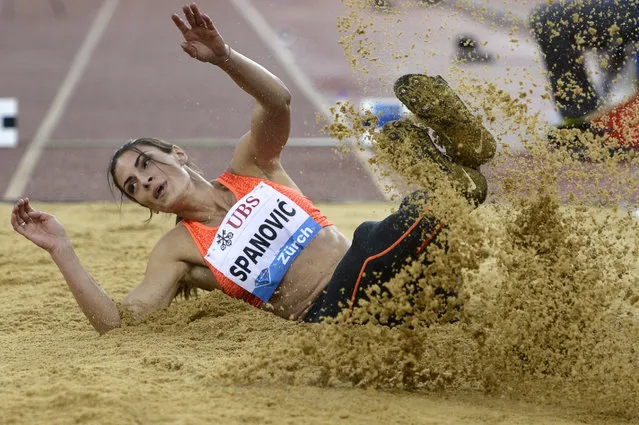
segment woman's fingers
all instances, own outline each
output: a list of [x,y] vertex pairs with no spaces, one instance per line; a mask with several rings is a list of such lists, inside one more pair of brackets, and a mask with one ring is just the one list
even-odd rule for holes
[[29,198],[25,198],[25,211],[28,213],[34,211],[35,211],[30,203],[30,202]]
[[214,30],[214,26],[212,21],[209,16],[200,12],[196,4],[192,3],[191,5],[186,5],[183,7],[183,11],[190,28],[179,15],[173,14],[171,17],[173,21],[183,35],[195,28],[202,28]]
[[43,213],[39,211],[34,210],[30,204],[28,198],[24,199],[21,199],[16,202],[12,211],[11,220],[13,226],[16,231],[23,234],[25,229],[25,226],[43,217]]
[[183,35],[184,34],[189,30],[184,21],[176,14],[173,14],[171,17],[173,21]]
[[25,221],[21,218],[24,212],[24,201],[23,199],[19,199],[16,204],[14,208],[14,211],[17,217],[19,223]]
[[11,216],[11,223],[14,230],[15,231],[20,234],[24,236],[25,234],[26,228],[25,230],[26,223],[19,218],[17,213],[13,212]]
[[183,7],[183,11],[188,22],[191,26],[193,28],[197,26],[195,20],[195,19],[191,6],[186,5]]
[[18,231],[18,228],[21,227],[20,224],[19,219],[18,221],[17,215],[14,207],[14,211],[12,211],[11,218],[11,223],[14,230]]
[[195,24],[199,27],[206,27],[205,23],[199,10],[196,4],[192,3],[190,8],[192,13],[194,17]]
[[28,203],[28,201],[20,200],[19,206],[18,209],[18,218],[23,221],[21,222],[27,223],[31,221],[31,219],[28,215],[27,212],[27,208],[29,208]]
[[207,29],[214,30],[215,28],[211,19],[208,15],[204,14],[203,13],[202,17]]

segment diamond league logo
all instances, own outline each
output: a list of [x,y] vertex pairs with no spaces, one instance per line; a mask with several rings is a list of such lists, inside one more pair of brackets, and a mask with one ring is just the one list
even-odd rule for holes
[[232,239],[234,235],[233,232],[227,232],[226,230],[222,230],[220,235],[218,232],[216,242],[219,245],[221,250],[225,250],[228,247],[232,245]]

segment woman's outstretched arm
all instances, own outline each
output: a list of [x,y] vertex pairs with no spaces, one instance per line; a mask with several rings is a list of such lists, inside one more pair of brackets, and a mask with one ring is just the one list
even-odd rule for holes
[[14,230],[41,248],[48,252],[62,273],[72,293],[83,312],[97,331],[102,334],[121,325],[121,318],[116,304],[85,269],[77,256],[63,227],[54,216],[32,208],[28,199],[21,199],[14,206],[11,217],[11,222]]
[[[28,199],[17,201],[12,212],[11,222],[15,231],[49,253],[61,272],[80,308],[94,328],[101,334],[121,326],[122,320],[117,305],[84,267],[80,261],[63,227],[54,216],[33,209]],[[154,311],[169,305],[177,292],[180,279],[186,275],[190,266],[186,263],[176,259],[176,253],[182,251],[185,238],[178,234],[178,230],[173,229],[158,242],[151,253],[143,281],[127,295],[123,301],[123,307],[129,312],[135,321],[139,321]]]
[[192,57],[200,61],[217,65],[227,73],[236,83],[240,87],[257,100],[261,105],[279,107],[287,105],[290,101],[290,93],[281,80],[257,63],[231,48],[226,43],[208,15],[200,12],[195,3],[183,7],[183,11],[188,24],[183,21],[177,14],[172,14],[172,19],[185,39],[181,44],[184,51]]
[[230,76],[235,83],[257,101],[251,119],[251,131],[242,137],[230,166],[236,171],[240,169],[249,169],[256,165],[264,171],[279,170],[279,156],[288,139],[290,131],[290,92],[280,79],[256,62],[229,47],[215,27],[210,17],[200,12],[195,3],[183,8],[186,23],[176,14],[172,15],[172,19],[184,37],[183,50],[192,57],[200,61],[217,65]]

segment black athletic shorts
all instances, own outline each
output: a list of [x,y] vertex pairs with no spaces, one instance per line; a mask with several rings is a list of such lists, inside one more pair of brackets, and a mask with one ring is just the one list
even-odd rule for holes
[[352,244],[338,265],[327,286],[307,312],[304,318],[305,322],[318,322],[325,317],[335,317],[346,305],[352,309],[357,303],[358,298],[365,297],[365,290],[372,284],[389,281],[405,264],[408,258],[416,259],[427,245],[435,240],[437,235],[444,226],[442,222],[424,217],[421,214],[426,196],[424,192],[418,191],[406,197],[396,212],[381,221],[367,221],[358,226],[354,233]]

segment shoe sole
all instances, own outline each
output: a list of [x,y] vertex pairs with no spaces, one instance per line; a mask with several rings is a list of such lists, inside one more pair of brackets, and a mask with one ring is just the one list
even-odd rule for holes
[[[385,149],[396,153],[399,150],[402,156],[409,153],[419,152],[414,156],[418,161],[425,158],[437,164],[445,173],[451,173],[454,164],[442,153],[432,141],[427,130],[412,123],[410,119],[404,118],[399,120],[391,121],[383,126],[380,132],[391,144]],[[398,149],[400,142],[402,145],[401,149]]]
[[440,141],[446,152],[455,162],[468,167],[477,168],[494,157],[496,149],[496,142],[492,135],[481,123],[481,119],[473,115],[463,102],[441,76],[432,77],[420,74],[408,74],[399,78],[394,85],[394,91],[397,98],[427,126],[431,128],[440,135]]
[[444,154],[439,149],[433,142],[427,130],[414,124],[408,119],[402,119],[386,123],[381,130],[381,134],[392,145],[385,148],[387,150],[393,149],[397,153],[397,143],[408,143],[399,151],[422,152],[417,155],[417,160],[426,159],[438,165],[442,171],[449,175],[452,181],[460,190],[465,197],[477,205],[483,202],[487,195],[487,182],[484,176],[476,169],[460,165],[453,162]]

